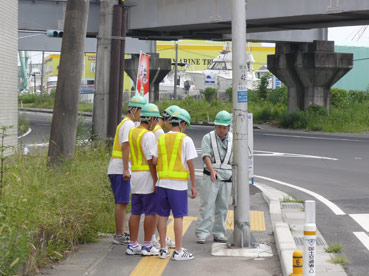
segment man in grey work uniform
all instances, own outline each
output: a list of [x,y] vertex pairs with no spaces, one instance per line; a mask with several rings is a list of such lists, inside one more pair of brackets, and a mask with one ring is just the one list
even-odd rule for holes
[[[202,144],[202,156],[204,165],[203,178],[200,191],[200,200],[201,204],[199,212],[200,213],[196,230],[197,242],[201,244],[205,243],[208,236],[212,233],[215,242],[227,242],[225,235],[226,231],[225,227],[228,210],[228,204],[232,187],[232,164],[233,150],[232,141],[233,139],[232,134],[229,130],[232,122],[231,115],[226,111],[220,111],[215,118],[215,129],[203,137]],[[214,226],[213,224],[213,216],[215,215]]]

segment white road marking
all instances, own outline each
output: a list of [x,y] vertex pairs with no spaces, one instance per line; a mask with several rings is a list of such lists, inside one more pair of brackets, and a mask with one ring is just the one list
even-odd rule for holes
[[[299,158],[318,159],[328,160],[337,161],[338,159],[336,158],[320,156],[309,155],[301,154],[288,153],[276,152],[266,151],[254,150],[254,155],[252,156],[258,156],[265,157],[263,156],[270,157],[280,157]],[[196,149],[197,153],[201,154],[201,149],[197,149],[199,148]]]
[[273,134],[258,134],[261,135],[267,136],[284,137],[300,138],[307,139],[329,140],[342,141],[349,141],[362,142],[362,140],[353,139],[343,138],[337,138],[321,137],[307,136],[291,135]]
[[368,251],[369,249],[369,236],[364,232],[353,232],[353,233],[360,241],[367,249]]
[[304,188],[297,186],[284,182],[270,178],[266,177],[260,176],[255,175],[255,177],[266,180],[282,185],[295,189],[299,190],[308,194],[314,197],[318,200],[320,201],[333,211],[332,212],[336,214],[337,215],[345,215],[345,213],[336,205],[335,204],[324,197],[316,193]]
[[369,232],[369,214],[350,214],[351,217],[367,232]]
[[307,158],[316,159],[320,159],[337,161],[339,159],[334,158],[321,156],[307,155],[302,154],[284,153],[278,152],[262,151],[254,150],[254,156],[267,156],[284,157]]
[[32,129],[30,128],[29,128],[26,133],[25,133],[22,135],[16,138],[18,138],[19,139],[24,137],[31,133]]

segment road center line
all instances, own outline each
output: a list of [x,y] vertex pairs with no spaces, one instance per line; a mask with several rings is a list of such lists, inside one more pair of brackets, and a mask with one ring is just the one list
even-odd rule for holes
[[298,138],[309,139],[326,140],[344,141],[351,141],[358,142],[362,142],[362,140],[353,139],[343,138],[338,138],[320,137],[309,136],[291,135],[273,134],[258,134],[260,135],[267,136],[284,137]]
[[269,181],[282,185],[304,192],[314,197],[318,200],[322,202],[324,204],[329,208],[331,209],[334,214],[339,215],[345,215],[345,214],[342,209],[341,209],[336,205],[335,204],[324,197],[314,192],[304,188],[297,186],[284,182],[270,178],[261,176],[255,175],[255,177]]

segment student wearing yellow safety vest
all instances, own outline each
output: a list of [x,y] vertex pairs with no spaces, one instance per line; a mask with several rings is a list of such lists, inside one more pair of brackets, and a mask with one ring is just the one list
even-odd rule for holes
[[189,114],[185,109],[181,109],[172,114],[170,122],[171,124],[171,129],[168,133],[164,134],[159,137],[157,147],[154,153],[153,163],[157,165],[158,178],[156,194],[156,209],[159,216],[159,234],[161,247],[159,253],[159,257],[163,259],[170,255],[165,242],[167,223],[171,210],[174,218],[175,250],[172,257],[173,260],[190,260],[194,258],[193,254],[182,248],[183,217],[188,215],[187,184],[188,178],[191,178],[192,189],[191,187],[192,194],[191,198],[195,198],[197,194],[196,189],[194,164],[192,160],[198,156],[192,139],[183,133],[190,124],[191,119]]
[[[127,255],[143,255],[145,256],[158,255],[159,249],[155,248],[151,241],[152,234],[155,232],[155,216],[156,212],[155,203],[155,193],[157,178],[157,173],[152,161],[152,152],[156,145],[155,136],[152,131],[156,125],[157,121],[160,116],[160,112],[158,108],[155,104],[149,103],[142,107],[141,116],[141,122],[139,126],[130,130],[129,135],[130,158],[132,171],[131,178],[131,215],[129,221],[130,236],[131,240],[126,251]],[[141,216],[143,214],[145,215],[144,228],[144,244],[141,246],[138,242],[138,235]]]
[[168,131],[170,130],[170,121],[169,123],[170,118],[174,111],[178,111],[180,109],[179,107],[175,105],[171,105],[165,109],[161,118],[159,118],[159,120],[156,126],[153,131],[157,140],[160,135],[164,134],[164,129]]
[[126,116],[117,127],[113,144],[112,157],[110,160],[108,168],[108,172],[115,201],[115,215],[116,233],[113,238],[113,244],[128,244],[130,239],[129,234],[125,232],[125,217],[127,204],[129,203],[130,197],[130,174],[129,151],[128,136],[130,129],[135,128],[134,121],[139,121],[142,107],[146,104],[146,99],[138,95],[131,98],[128,105],[129,110]]
[[[179,111],[181,109],[176,105],[171,105],[164,110],[163,114],[159,120],[153,131],[154,134],[157,142],[159,137],[163,134],[164,134],[164,129],[168,131],[170,130],[170,120],[171,116],[175,111]],[[168,237],[166,237],[166,244],[168,248],[175,248],[175,242],[171,239]],[[156,248],[160,249],[160,244],[157,240],[156,238],[156,234],[155,231],[152,237],[152,243]],[[155,224],[158,229],[159,217],[156,213],[155,220]]]
[[[204,244],[209,235],[213,234],[214,241],[226,243],[226,221],[228,210],[228,204],[232,187],[232,166],[233,148],[232,144],[233,140],[232,134],[229,130],[232,123],[231,115],[226,111],[217,112],[214,123],[216,128],[202,138],[202,155],[204,166],[203,177],[200,192],[200,207],[196,233],[198,243]],[[213,223],[214,213],[215,218]]]

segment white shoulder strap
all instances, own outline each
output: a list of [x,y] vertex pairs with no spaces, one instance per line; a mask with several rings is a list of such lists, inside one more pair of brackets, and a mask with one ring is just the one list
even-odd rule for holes
[[229,162],[230,157],[232,152],[233,138],[232,132],[231,134],[229,131],[228,135],[228,139],[227,150],[226,155],[220,168],[225,169],[232,169],[232,166],[228,164]]
[[211,131],[210,134],[211,141],[212,147],[214,153],[215,163],[211,164],[213,165],[213,168],[217,168],[217,169],[221,167],[221,161],[219,153],[217,144],[215,135],[215,131]]

